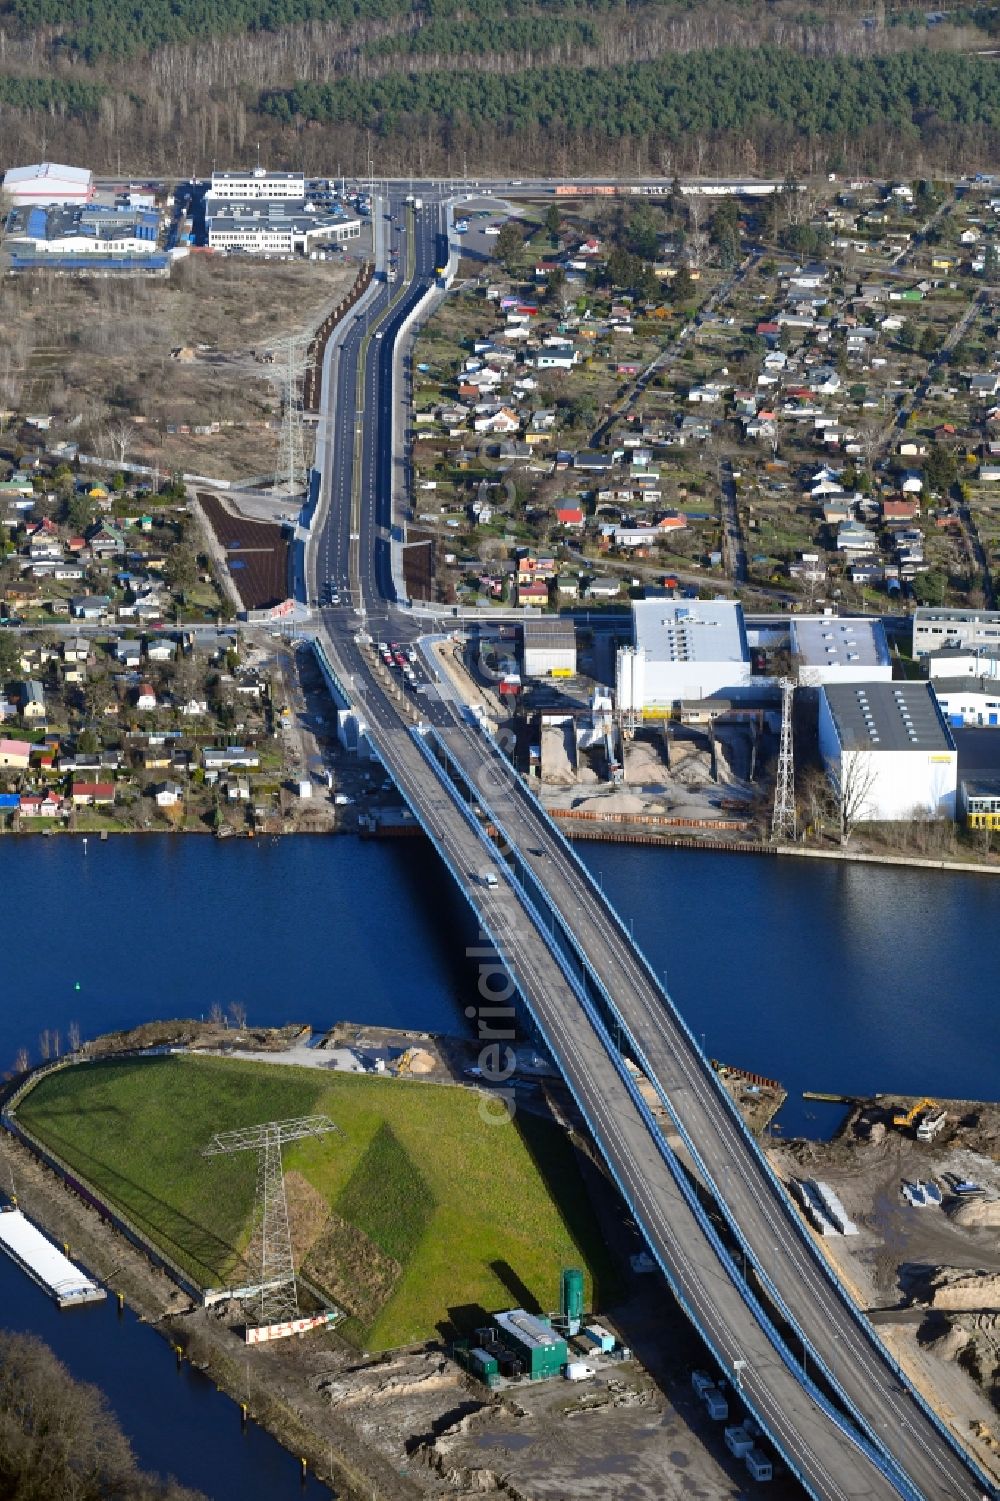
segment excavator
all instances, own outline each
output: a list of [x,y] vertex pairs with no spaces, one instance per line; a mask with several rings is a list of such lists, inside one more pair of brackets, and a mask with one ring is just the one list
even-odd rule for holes
[[893,1118],[893,1125],[899,1128],[906,1129],[914,1127],[918,1119],[924,1111],[932,1109],[936,1106],[936,1100],[929,1098],[923,1098],[914,1104],[907,1112],[895,1114]]

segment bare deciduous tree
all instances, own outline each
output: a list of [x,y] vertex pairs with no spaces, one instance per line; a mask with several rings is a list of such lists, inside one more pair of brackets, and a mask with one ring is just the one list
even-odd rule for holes
[[127,456],[135,437],[135,428],[132,423],[122,420],[109,423],[106,429],[107,443],[115,460],[120,466],[125,467],[127,460]]
[[871,816],[872,795],[877,778],[877,771],[872,756],[860,753],[848,753],[847,758],[842,752],[839,769],[830,771],[830,783],[841,844],[847,845],[858,823]]
[[244,1004],[240,1002],[232,1002],[229,1007],[229,1015],[234,1025],[237,1029],[241,1029],[245,1028],[247,1021],[247,1012]]

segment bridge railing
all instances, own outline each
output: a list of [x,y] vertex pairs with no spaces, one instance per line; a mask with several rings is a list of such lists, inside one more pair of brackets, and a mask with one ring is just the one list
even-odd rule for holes
[[[754,1315],[782,1363],[836,1425],[840,1432],[875,1465],[905,1501],[923,1501],[908,1479],[865,1435],[843,1417],[798,1365],[767,1312],[739,1274],[736,1263],[718,1233],[646,1104],[597,1010],[560,950],[550,945],[552,955],[574,993],[617,1074],[621,1078],[673,1180],[736,1289]],[[631,1213],[644,1230],[645,1237],[673,1293],[706,1344],[721,1371],[731,1376],[731,1370],[711,1331],[685,1294],[676,1273],[657,1248],[656,1238],[610,1158],[607,1164]],[[436,850],[456,878],[470,906],[502,959],[512,951],[506,936],[473,899],[466,872],[457,870],[450,856],[418,809],[413,809]],[[496,846],[442,768],[428,742],[437,735],[413,731],[413,738],[438,780],[448,780],[456,806],[491,859],[497,859]],[[740,1385],[741,1400],[764,1429],[804,1488],[813,1496],[817,1494],[810,1478],[794,1455],[772,1433],[768,1419]],[[544,1018],[532,1002],[529,986],[520,986],[527,1009],[554,1056],[559,1057],[558,1043],[550,1037]],[[511,874],[512,882],[541,935],[545,932],[545,919],[522,884]],[[601,1131],[570,1079],[565,1079],[576,1104],[596,1141],[601,1142]]]
[[[707,1059],[693,1033],[618,914],[568,840],[542,806],[524,786],[493,734],[480,723],[477,730],[502,765],[504,780],[542,817],[583,880],[608,912],[624,941],[628,943],[654,990],[661,995],[673,1019],[682,1030],[699,1064],[718,1096],[719,1103],[742,1134],[768,1180],[786,1220],[873,1350],[904,1386],[957,1457],[969,1468],[986,1496],[994,1493],[985,1474],[910,1380],[908,1375],[881,1340],[808,1236],[803,1233],[782,1184],[729,1094],[718,1086]],[[585,969],[597,985],[636,1058],[663,1103],[707,1185],[712,1188],[736,1238],[769,1289],[776,1305],[794,1328],[798,1327],[767,1269],[752,1252],[721,1191],[675,1111],[668,1096],[622,1016],[619,1007],[600,980],[573,931],[554,905],[546,904]],[[880,1442],[815,1346],[811,1346],[801,1330],[804,1347],[808,1347],[816,1364],[874,1443]],[[517,848],[492,808],[488,808],[491,820],[512,849]],[[445,757],[451,759],[447,744],[435,731],[431,732]],[[489,800],[477,792],[486,807]]]

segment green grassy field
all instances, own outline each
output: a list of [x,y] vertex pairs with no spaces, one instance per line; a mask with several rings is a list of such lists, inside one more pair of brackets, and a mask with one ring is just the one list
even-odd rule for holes
[[287,1148],[285,1162],[293,1236],[307,1271],[353,1314],[345,1331],[364,1348],[381,1349],[473,1326],[482,1312],[524,1303],[549,1311],[556,1303],[560,1268],[579,1264],[606,1298],[611,1292],[611,1267],[570,1146],[560,1130],[521,1113],[512,1125],[490,1126],[480,1119],[476,1092],[449,1087],[220,1059],[177,1057],[66,1069],[41,1082],[17,1110],[21,1122],[138,1224],[202,1285],[226,1285],[251,1232],[256,1157],[203,1158],[201,1151],[215,1132],[301,1114],[327,1113],[340,1128],[338,1134]]

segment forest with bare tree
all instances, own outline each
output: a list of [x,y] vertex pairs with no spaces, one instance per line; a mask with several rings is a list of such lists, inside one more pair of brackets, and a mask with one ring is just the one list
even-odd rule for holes
[[8,162],[53,157],[86,162],[97,171],[202,176],[216,164],[239,162],[259,143],[263,158],[320,173],[365,171],[370,151],[385,172],[509,171],[643,173],[886,171],[922,175],[988,165],[1000,150],[1000,97],[991,50],[1000,13],[972,6],[935,14],[857,0],[824,0],[806,7],[793,0],[644,1],[610,6],[606,0],[515,0],[501,8],[486,0],[359,0],[176,0],[168,7],[157,1],[6,0],[0,7],[0,152]]

